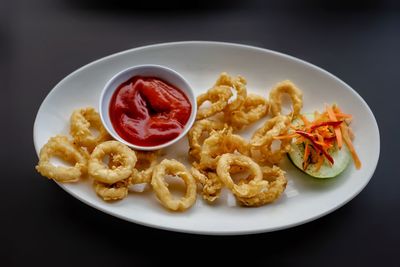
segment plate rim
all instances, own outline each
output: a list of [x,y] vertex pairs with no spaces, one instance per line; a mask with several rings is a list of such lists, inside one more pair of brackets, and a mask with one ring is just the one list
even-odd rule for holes
[[230,42],[190,40],[192,41],[182,41],[157,43],[140,46],[114,53],[104,57],[99,58],[84,65],[78,68],[63,78],[53,86],[41,103],[36,114],[33,127],[33,138],[35,150],[38,157],[40,149],[36,141],[37,123],[39,114],[43,108],[44,103],[54,94],[57,88],[81,71],[106,60],[129,53],[147,49],[158,48],[181,45],[210,45],[225,46],[248,49],[263,53],[267,53],[294,61],[310,68],[317,70],[330,77],[351,91],[357,98],[366,107],[369,114],[373,120],[373,125],[376,129],[377,137],[377,149],[378,151],[375,163],[370,174],[366,178],[364,183],[349,197],[336,206],[332,207],[325,211],[316,215],[303,220],[275,227],[244,230],[211,231],[175,228],[173,227],[136,220],[120,214],[102,208],[91,203],[74,192],[67,189],[65,184],[56,182],[60,187],[75,198],[89,206],[99,211],[126,221],[151,228],[183,233],[206,235],[242,235],[264,233],[282,230],[295,227],[318,219],[337,210],[345,205],[361,193],[370,181],[375,173],[380,157],[381,144],[380,130],[376,119],[370,107],[357,91],[335,75],[320,67],[302,59],[284,53],[269,49],[250,45]]

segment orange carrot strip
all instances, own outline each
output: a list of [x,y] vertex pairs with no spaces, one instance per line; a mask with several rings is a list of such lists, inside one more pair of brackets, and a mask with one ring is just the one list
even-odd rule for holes
[[310,131],[312,131],[320,127],[326,126],[330,126],[335,127],[339,126],[343,121],[339,121],[335,120],[337,121],[330,121],[320,122],[312,125],[310,129]]
[[350,118],[351,120],[352,116],[352,115],[349,114],[339,113],[335,113],[335,116],[338,118]]
[[306,127],[310,125],[310,123],[307,118],[303,115],[301,115],[301,118],[303,122]]
[[[338,148],[341,149],[343,143],[342,139],[342,135],[340,129],[338,127],[334,127],[334,129],[336,136],[337,140]],[[326,106],[326,110],[331,121],[337,121],[337,119],[334,112],[333,111],[327,104]]]
[[306,170],[308,166],[310,153],[309,144],[308,142],[305,142],[305,149],[303,157],[303,170]]
[[329,148],[332,147],[324,142],[319,141],[315,141],[315,143],[321,145],[321,146],[327,148]]
[[334,104],[332,106],[332,110],[336,113],[343,113],[339,107],[338,105]]
[[345,121],[351,121],[353,117],[351,114],[347,114],[342,112],[340,108],[336,105],[335,104],[332,108],[335,113],[335,114],[337,118],[342,117],[347,120]]
[[318,111],[314,111],[314,121],[321,119],[322,116],[323,118],[323,114],[319,113]]
[[349,136],[348,131],[346,124],[341,124],[341,126],[340,126],[343,136],[343,138],[348,148],[351,153],[356,169],[360,169],[362,165],[362,164],[357,154]]
[[334,164],[334,160],[328,152],[324,150],[324,149],[321,145],[316,143],[315,141],[316,141],[314,137],[309,133],[303,131],[299,131],[299,130],[295,132],[302,136],[308,139],[313,145],[317,150],[321,151],[331,164]]
[[324,141],[327,143],[332,143],[335,139],[336,141],[336,137],[334,136],[330,137],[332,136],[324,138]]
[[315,140],[315,142],[323,147],[328,148],[332,147],[331,146],[325,142],[325,140],[323,136],[318,133],[316,133],[316,136],[318,140]]
[[326,143],[325,138],[323,135],[325,133],[316,132],[315,135],[316,136],[318,140],[314,141],[317,143],[323,146],[324,147],[325,147],[329,148],[330,146],[330,145]]

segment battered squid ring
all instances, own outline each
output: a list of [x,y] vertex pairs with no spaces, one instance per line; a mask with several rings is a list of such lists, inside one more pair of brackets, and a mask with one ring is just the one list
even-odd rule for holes
[[[113,184],[108,184],[94,180],[93,185],[94,189],[98,196],[100,196],[103,200],[108,201],[113,201],[122,199],[126,197],[128,193],[129,189],[128,188],[131,182],[131,177],[117,182]],[[110,158],[108,165],[109,169],[114,169],[121,165],[121,162],[117,159],[119,158]]]
[[[230,189],[235,196],[249,198],[253,197],[262,192],[268,189],[268,182],[263,180],[263,177],[260,166],[249,157],[243,155],[227,153],[221,156],[218,161],[217,169],[217,173],[220,180],[224,183],[226,187]],[[239,166],[249,170],[251,175],[248,179],[247,183],[243,183],[235,184],[231,177],[230,172],[232,166]]]
[[279,115],[267,121],[266,121],[263,126],[256,130],[253,135],[250,143],[254,146],[262,146],[271,142],[272,142],[274,136],[278,136],[279,135],[287,132],[289,128],[290,119],[286,116]]
[[111,201],[120,200],[124,198],[128,195],[128,187],[130,183],[130,179],[128,178],[117,182],[113,184],[108,184],[94,180],[93,184],[95,192],[104,200],[107,201]]
[[[131,183],[134,184],[150,183],[152,178],[152,175],[154,168],[157,164],[157,160],[159,156],[160,152],[160,150],[156,150],[158,151],[136,151],[135,154],[136,152],[137,161],[134,169],[133,170],[131,178]],[[139,170],[139,168],[148,163],[148,167],[142,170]]]
[[237,110],[228,115],[230,125],[236,129],[239,130],[248,125],[257,121],[267,115],[269,106],[268,101],[264,97],[257,95],[253,94],[249,94],[246,99],[242,106]]
[[213,172],[203,172],[199,170],[192,166],[191,171],[192,175],[195,179],[202,187],[202,198],[209,202],[213,202],[217,199],[219,198],[223,185],[219,178],[217,174]]
[[240,135],[232,134],[232,128],[225,128],[220,131],[216,131],[212,132],[210,136],[204,141],[200,155],[200,162],[199,167],[202,169],[215,169],[219,158],[222,154],[235,152],[236,150],[244,155],[249,155],[250,151],[248,142],[242,137]]
[[[73,112],[70,119],[70,133],[73,137],[76,144],[80,146],[86,147],[90,153],[98,144],[111,139],[111,137],[106,130],[103,125],[100,118],[99,114],[91,106],[86,108],[78,109]],[[90,126],[94,128],[98,131],[98,135],[93,135],[90,130]]]
[[[181,163],[173,159],[172,160],[164,159],[159,165],[155,167],[152,175],[151,184],[155,192],[157,197],[160,201],[163,206],[171,210],[176,211],[183,211],[191,207],[195,203],[196,199],[196,182],[192,175],[188,172],[185,166]],[[185,196],[180,199],[174,199],[168,188],[168,185],[165,180],[166,175],[174,175],[178,176],[183,180],[186,185],[186,191]]]
[[[259,206],[267,204],[275,201],[281,196],[285,189],[287,184],[287,180],[285,177],[285,172],[276,166],[270,167],[266,167],[262,167],[263,179],[269,181],[269,186],[267,190],[249,198],[237,196],[236,197],[239,203],[245,206]],[[239,184],[243,182],[244,181],[240,181]]]
[[269,95],[270,105],[270,111],[273,117],[276,116],[281,115],[281,94],[288,94],[291,99],[293,107],[293,111],[287,115],[293,118],[297,117],[300,113],[301,109],[303,105],[303,96],[302,91],[295,86],[291,81],[286,80],[277,84],[271,91]]
[[269,162],[274,164],[279,162],[282,158],[284,154],[290,150],[290,139],[284,140],[286,139],[281,140],[280,148],[276,150],[273,150],[272,145],[275,136],[287,133],[289,127],[290,119],[285,116],[279,115],[265,122],[265,124],[254,133],[250,143],[251,148],[250,149],[251,155],[256,161],[266,163],[264,162]]
[[226,72],[222,72],[220,76],[216,82],[215,86],[227,86],[236,90],[236,96],[235,100],[234,100],[226,106],[225,111],[227,112],[231,112],[236,110],[240,108],[245,101],[245,100],[247,96],[247,91],[246,86],[247,82],[243,77],[239,76],[235,78],[230,77]]
[[[75,146],[67,137],[58,135],[50,138],[48,142],[41,148],[39,156],[39,161],[36,170],[42,175],[55,180],[58,182],[77,182],[83,175],[87,173],[87,165],[89,156],[86,151],[84,151]],[[50,161],[51,156],[57,156],[66,161],[75,165],[72,167],[58,166],[54,166]]]
[[[125,179],[131,176],[133,169],[136,163],[137,159],[134,151],[130,149],[125,145],[117,141],[107,141],[96,146],[90,157],[88,167],[89,175],[93,177],[96,180],[108,184],[113,184],[120,181]],[[103,161],[103,159],[106,155],[110,155],[111,160],[115,165],[111,167],[107,166]]]
[[[224,110],[227,105],[228,105],[228,101],[232,95],[230,88],[226,86],[215,86],[207,91],[207,92],[202,94],[197,97],[197,103],[198,109],[196,117],[196,120],[204,119]],[[207,101],[211,102],[211,106],[207,108],[200,109],[200,106]]]
[[196,160],[200,160],[200,155],[202,148],[202,144],[200,144],[200,138],[204,135],[202,134],[206,132],[208,134],[213,130],[219,130],[223,129],[226,125],[223,122],[210,120],[208,119],[202,119],[204,120],[196,121],[193,126],[190,130],[188,134],[189,148],[189,154],[195,158]]
[[291,147],[290,144],[290,140],[280,140],[280,148],[274,151],[271,146],[266,145],[261,147],[260,146],[260,151],[266,161],[259,161],[262,162],[266,163],[268,162],[272,164],[277,164],[282,160],[286,153],[290,151]]

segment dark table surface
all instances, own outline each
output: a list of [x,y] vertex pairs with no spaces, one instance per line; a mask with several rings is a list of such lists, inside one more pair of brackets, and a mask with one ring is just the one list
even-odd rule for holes
[[[182,4],[175,0],[159,3],[151,1],[137,3],[119,0],[101,2],[88,0],[41,1],[1,1],[0,14],[1,139],[2,143],[1,163],[0,212],[1,266],[54,263],[57,267],[88,264],[95,266],[147,265],[151,264],[196,262],[207,264],[215,262],[207,257],[214,257],[223,262],[299,265],[336,266],[350,265],[365,266],[378,264],[382,266],[398,265],[400,248],[400,179],[398,161],[400,130],[398,117],[400,81],[400,7],[393,1],[365,1],[362,5],[348,1],[329,1],[322,4],[317,1],[193,1]],[[44,98],[58,81],[79,67],[104,56],[120,51],[148,44],[182,40],[214,40],[254,45],[286,53],[313,63],[336,75],[354,88],[365,99],[376,116],[381,133],[381,151],[379,164],[372,179],[365,189],[347,205],[321,219],[293,228],[276,232],[246,236],[220,237],[191,235],[157,230],[120,220],[89,207],[65,192],[54,183],[43,178],[33,170],[37,160],[32,139],[32,129],[36,113]],[[189,255],[193,260],[182,260],[180,255]]]

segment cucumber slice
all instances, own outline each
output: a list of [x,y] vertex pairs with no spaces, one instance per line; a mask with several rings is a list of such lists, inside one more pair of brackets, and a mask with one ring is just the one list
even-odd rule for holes
[[331,166],[326,160],[320,168],[319,170],[316,170],[315,164],[309,164],[306,170],[303,170],[303,166],[304,144],[292,144],[292,150],[287,154],[292,163],[302,171],[313,177],[318,178],[332,178],[337,176],[345,170],[348,165],[350,161],[351,157],[350,153],[345,145],[343,146],[341,150],[337,149],[337,148],[330,152],[331,157],[332,156],[334,160],[334,164]]
[[[330,150],[329,153],[334,160],[334,164],[330,165],[326,159],[318,171],[314,163],[309,165],[306,170],[303,170],[303,166],[304,144],[297,144],[291,143],[291,151],[287,154],[292,163],[302,171],[313,177],[318,178],[332,178],[337,176],[345,170],[351,160],[351,155],[346,145],[342,146],[341,151],[337,147]],[[313,119],[313,114],[305,114],[306,117],[311,120]],[[302,121],[295,121],[294,124],[299,123]]]

